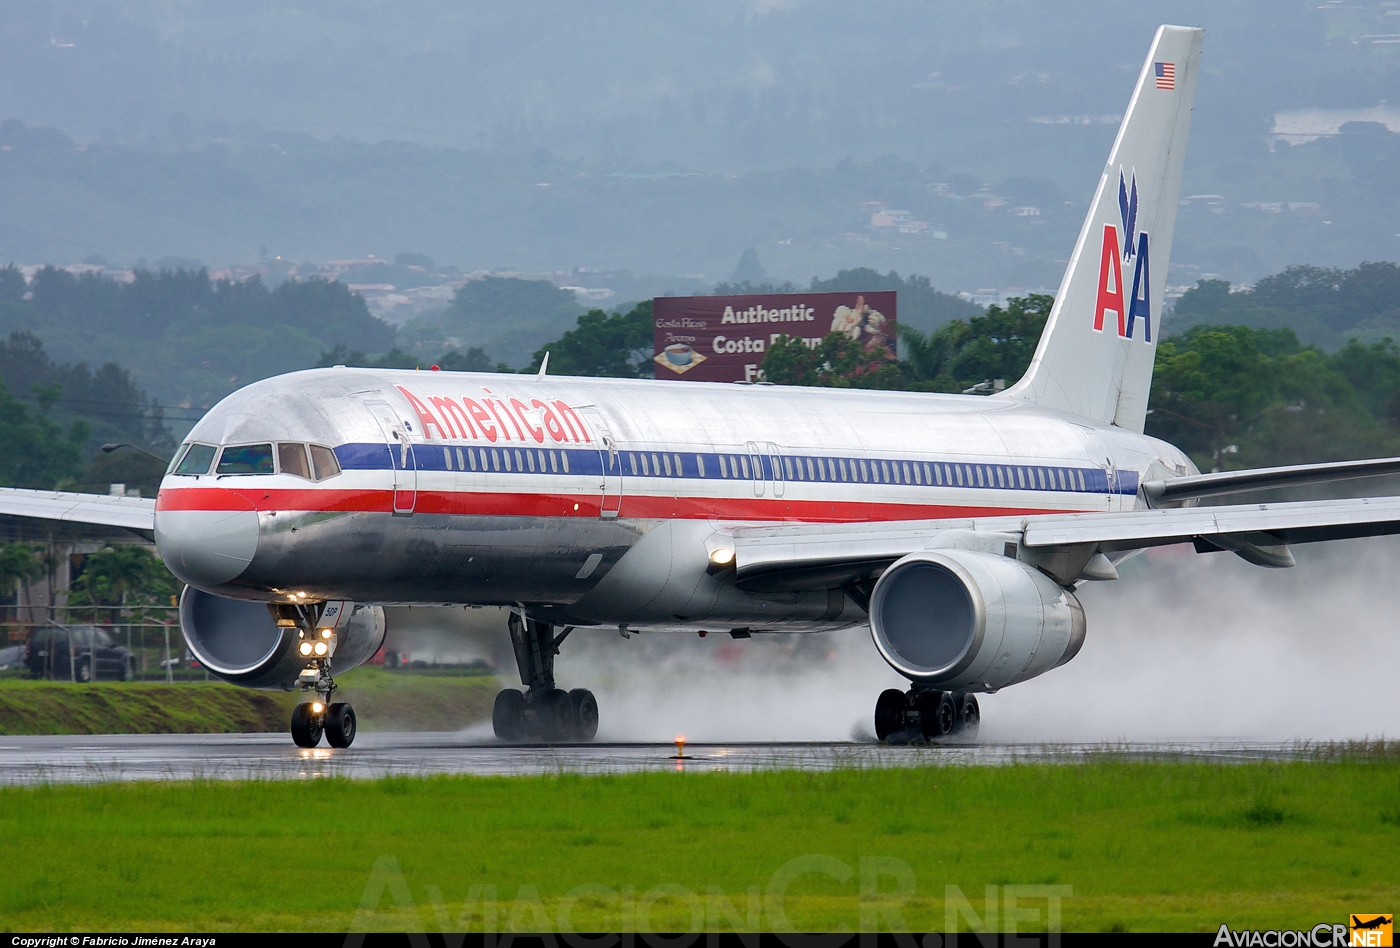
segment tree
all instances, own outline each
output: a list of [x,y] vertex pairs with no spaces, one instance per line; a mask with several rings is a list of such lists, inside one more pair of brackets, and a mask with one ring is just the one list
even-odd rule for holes
[[81,419],[73,421],[66,432],[57,424],[42,413],[36,414],[16,399],[4,385],[0,384],[0,468],[0,485],[42,489],[52,489],[72,482],[80,472],[82,464],[82,445],[88,438],[90,426]]
[[413,322],[400,334],[400,343],[422,350],[441,351],[441,347],[479,347],[512,365],[522,364],[541,340],[548,339],[567,329],[584,311],[573,292],[556,286],[549,281],[488,276],[468,281],[457,290],[452,301],[438,318]]
[[550,359],[548,369],[549,374],[600,377],[627,378],[649,377],[651,373],[650,361],[653,351],[653,303],[649,300],[638,304],[626,314],[592,310],[579,317],[574,329],[567,331],[559,339],[536,350],[531,358],[531,364],[537,370],[547,351]]
[[102,443],[115,441],[133,443],[158,453],[170,452],[175,446],[173,435],[166,426],[162,407],[136,384],[127,370],[113,362],[106,362],[94,371],[85,363],[56,365],[47,354],[40,339],[31,333],[16,331],[0,344],[0,380],[13,392],[31,394],[44,414],[54,413],[58,419],[85,418],[92,426],[90,450]]
[[1393,452],[1395,438],[1368,412],[1366,402],[1332,357],[1314,346],[1303,346],[1291,329],[1264,330],[1238,326],[1197,326],[1161,342],[1157,350],[1147,431],[1188,451],[1203,471],[1374,456]]
[[70,606],[114,606],[164,604],[179,592],[180,584],[155,555],[143,547],[132,545],[110,545],[85,557],[80,575],[71,583]]
[[10,264],[0,269],[0,303],[22,303],[24,295],[28,292],[28,286],[22,273],[14,264]]
[[762,369],[764,380],[779,384],[872,389],[901,389],[905,387],[898,362],[887,355],[883,349],[868,349],[844,332],[834,331],[825,336],[815,348],[799,337],[783,336],[774,341],[765,354]]
[[1340,347],[1348,336],[1359,334],[1374,342],[1385,336],[1400,337],[1400,266],[1390,262],[1369,262],[1351,270],[1303,265],[1291,266],[1278,273],[1261,278],[1253,287],[1236,291],[1224,280],[1203,280],[1179,298],[1173,312],[1178,324],[1238,325],[1264,329],[1291,328],[1303,341],[1331,348]]
[[[319,367],[341,365],[374,368],[422,368],[434,365],[445,371],[460,371],[491,372],[493,368],[484,350],[479,347],[471,347],[464,353],[459,350],[450,350],[434,361],[419,357],[395,347],[382,355],[371,357],[361,350],[353,350],[342,344],[322,353],[316,364]],[[495,371],[511,371],[508,367],[497,365]]]
[[5,591],[1,595],[12,599],[17,596],[17,587],[22,583],[32,582],[44,573],[43,566],[36,555],[36,550],[33,544],[21,542],[0,543],[0,590]]
[[1002,379],[1009,384],[1019,379],[1028,368],[1054,302],[1053,296],[1039,294],[1009,298],[1006,308],[991,305],[984,315],[973,317],[965,323],[957,319],[939,332],[946,333],[948,345],[947,371],[953,378],[969,387],[983,381]]
[[332,342],[338,342],[372,351],[381,351],[390,347],[395,339],[395,328],[371,315],[362,296],[350,290],[346,284],[316,276],[302,281],[288,280],[281,283],[269,294],[265,319],[267,325],[283,325],[301,328],[317,338]]

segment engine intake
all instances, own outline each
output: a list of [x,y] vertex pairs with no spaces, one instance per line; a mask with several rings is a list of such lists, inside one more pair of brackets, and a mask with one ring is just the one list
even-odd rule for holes
[[921,551],[902,558],[885,571],[872,592],[869,613],[873,639],[882,656],[894,669],[911,680],[942,689],[969,692],[990,691],[1037,676],[1074,658],[1083,644],[1086,626],[1083,609],[1074,594],[1032,567],[1008,557],[957,549]]
[[[266,603],[224,598],[187,586],[180,599],[180,627],[190,652],[215,678],[251,688],[292,690],[307,660],[297,654],[297,629],[280,627]],[[339,674],[370,659],[384,642],[386,625],[382,607],[355,607],[350,618],[337,628],[333,668]]]

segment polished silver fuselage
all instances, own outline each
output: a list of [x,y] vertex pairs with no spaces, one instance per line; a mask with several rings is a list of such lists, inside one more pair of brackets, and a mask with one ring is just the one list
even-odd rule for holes
[[1038,512],[1106,512],[1137,507],[1140,481],[1195,472],[1188,458],[1166,443],[1004,398],[747,385],[334,368],[293,373],[252,384],[223,400],[193,428],[186,442],[222,446],[293,442],[329,446],[339,459],[340,473],[316,481],[281,469],[255,474],[168,474],[162,484],[155,524],[159,551],[177,577],[217,595],[270,601],[337,600],[376,603],[523,605],[562,622],[656,628],[821,629],[861,623],[865,615],[838,590],[753,594],[736,588],[731,573],[713,569],[708,553],[735,527],[780,522],[935,521],[953,526]]

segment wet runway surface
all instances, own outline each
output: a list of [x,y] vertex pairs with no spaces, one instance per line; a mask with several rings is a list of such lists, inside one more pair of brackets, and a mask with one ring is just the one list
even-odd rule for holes
[[593,773],[783,769],[824,770],[847,767],[881,767],[1028,762],[1074,763],[1100,754],[1142,760],[1190,759],[1228,763],[1309,756],[1307,747],[1290,742],[1192,741],[1132,744],[960,744],[897,747],[855,743],[687,743],[684,760],[675,759],[675,744],[505,745],[458,732],[416,733],[363,733],[350,749],[299,749],[283,734],[38,736],[0,737],[0,784],[77,783],[138,780],[371,778],[392,775],[464,774],[513,775],[568,772]]

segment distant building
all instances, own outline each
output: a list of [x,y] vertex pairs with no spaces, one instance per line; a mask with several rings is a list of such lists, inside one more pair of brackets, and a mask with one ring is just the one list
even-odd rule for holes
[[915,220],[912,211],[888,208],[883,202],[869,201],[862,204],[863,209],[871,212],[870,227],[877,230],[891,229],[903,234],[919,234],[928,230],[930,226],[928,222]]

